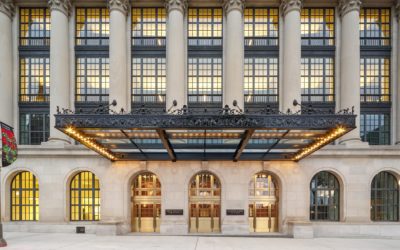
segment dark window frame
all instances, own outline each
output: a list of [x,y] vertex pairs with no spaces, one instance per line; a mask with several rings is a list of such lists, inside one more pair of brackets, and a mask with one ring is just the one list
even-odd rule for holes
[[[302,22],[301,25],[306,24],[308,28],[308,31],[311,31],[311,28],[312,24],[316,24],[316,22],[311,22],[312,18],[311,11],[309,10],[316,9],[324,11],[322,16],[324,19],[323,23],[317,23],[323,25],[323,30],[324,36],[314,37],[301,35],[301,38],[302,46],[309,47],[307,46],[313,47],[317,46],[318,47],[330,47],[334,48],[336,44],[336,13],[335,8],[327,7],[308,7],[306,8],[302,8],[301,17],[301,19],[304,15],[303,16],[303,11],[308,10],[309,12],[307,16],[308,17],[308,21],[306,23]],[[333,33],[333,37],[327,36],[324,35],[328,32],[326,28],[328,24],[332,24],[332,23],[327,23],[326,20],[327,14],[327,10],[332,10],[333,12],[333,25],[334,30]],[[313,44],[312,40],[322,40],[322,45],[321,43]]]
[[[131,45],[133,49],[137,49],[148,50],[158,49],[165,50],[166,46],[167,19],[167,14],[168,16],[167,10],[163,7],[134,7],[130,9],[132,14],[131,17]],[[139,36],[135,36],[134,23],[134,9],[140,9],[141,22],[139,22],[142,26],[140,31],[141,35]],[[155,24],[155,33],[165,33],[165,36],[147,36],[143,35],[144,30],[143,28],[143,24]],[[144,22],[144,10],[148,10],[151,9],[155,9],[155,15],[156,19],[154,22],[148,21]],[[159,17],[160,12],[164,12],[164,21],[158,19],[163,19]],[[159,25],[164,25],[164,30],[159,30]]]
[[[24,111],[24,109],[20,109],[19,118],[19,144],[24,145],[40,145],[40,143],[32,142],[32,135],[35,133],[42,133],[40,142],[44,142],[47,141],[50,136],[50,126],[49,128],[50,120],[50,115],[48,110],[49,108],[48,107],[46,111],[41,111],[37,108],[33,109],[29,108],[29,111]],[[41,124],[42,129],[40,130],[32,130],[32,115],[38,115],[42,116],[41,118],[42,126]],[[29,115],[29,121],[26,121],[29,126],[28,131],[24,131],[22,121],[22,116],[27,116],[25,115]],[[27,138],[27,141],[25,142],[23,138]],[[23,136],[23,134],[27,134],[27,137]]]
[[[340,213],[341,201],[340,203],[341,195],[341,188],[339,180],[334,174],[328,171],[320,171],[314,175],[310,183],[310,221],[340,221]],[[328,204],[319,204],[317,192],[320,191],[328,191],[328,196],[321,196],[324,198],[328,198]],[[326,212],[326,218],[319,218],[319,208],[325,208]],[[319,188],[318,185],[318,179],[322,178],[326,185],[327,182],[327,187],[323,187]],[[333,196],[331,195],[332,191],[335,192]],[[313,187],[313,183],[315,183],[315,187]],[[333,203],[329,202],[333,200]],[[333,213],[333,218],[331,217]],[[323,202],[325,203],[325,199]],[[334,196],[337,195],[337,197]]]
[[[35,175],[31,172],[27,171],[23,171],[16,174],[13,178],[10,185],[10,221],[39,221],[39,218],[37,218],[37,213],[40,208],[38,203],[36,203],[36,193],[38,193],[38,198],[40,194],[39,191],[39,183],[37,189],[36,185],[37,179]],[[33,220],[27,219],[22,219],[23,215],[22,207],[31,207],[33,210]],[[23,183],[23,175],[29,173],[32,177],[32,188],[27,187],[23,188],[22,181]],[[32,201],[33,204],[29,204],[23,203],[23,198],[33,198]],[[17,197],[14,197],[14,191],[19,192],[18,203],[17,201]],[[19,183],[15,183],[16,188],[13,188],[13,185],[17,178],[19,176]],[[14,213],[14,208],[18,207],[19,209],[18,215]],[[32,192],[32,196],[27,197],[22,195],[24,193],[29,195],[30,192]],[[15,198],[15,203],[13,203],[13,198]],[[20,219],[14,219],[14,217],[18,217]],[[25,216],[27,215],[25,212]]]
[[[361,140],[369,143],[372,145],[390,145],[392,140],[391,135],[391,109],[385,108],[378,108],[374,107],[368,108],[363,107],[365,108],[361,108],[360,121],[360,134]],[[383,121],[387,120],[388,121],[387,125],[387,129],[383,130],[376,131],[379,135],[378,139],[379,143],[372,143],[372,141],[368,139],[369,133],[374,132],[372,131],[366,131],[366,126],[371,122],[367,123],[366,121],[368,114],[369,116],[374,115],[379,115],[383,116]],[[387,141],[384,141],[381,136],[385,135],[386,133]],[[384,142],[381,143],[382,139]],[[380,119],[379,122],[381,122]],[[386,115],[386,120],[385,118]]]
[[[249,7],[245,8],[244,15],[244,34],[245,32],[244,39],[245,49],[248,50],[253,48],[262,47],[275,47],[279,48],[279,37],[280,39],[279,32],[280,32],[279,27],[279,17],[280,13],[279,8],[267,7]],[[273,22],[271,22],[272,16],[271,11],[275,9],[277,13],[278,23],[276,23],[277,27],[277,36],[269,36],[276,31],[271,31],[270,26],[276,24]],[[267,30],[268,36],[255,36],[256,31],[255,26],[258,24],[263,24],[267,26]],[[267,22],[258,22],[254,19],[256,19],[256,10],[267,10],[267,16],[266,14]],[[246,24],[253,26],[253,36],[246,36]],[[246,21],[246,10],[253,10],[252,17],[251,21]]]
[[[188,9],[187,22],[187,38],[188,46],[189,50],[196,50],[203,49],[208,50],[213,49],[222,50],[223,42],[224,37],[223,36],[224,27],[223,23],[224,15],[222,7],[191,7]],[[199,31],[199,25],[203,23],[211,24],[211,32],[213,33],[215,32],[214,28],[218,25],[222,26],[221,27],[221,36],[201,37],[203,36],[190,36],[190,25],[192,24],[196,26],[197,34]],[[200,9],[207,9],[212,11],[210,17],[212,18],[211,22],[199,22],[200,17],[199,12]],[[221,21],[219,22],[215,22],[215,10],[221,10],[221,17],[220,15]],[[196,10],[196,21],[191,22],[190,15],[190,10]]]
[[[371,183],[371,221],[388,221],[395,222],[399,221],[399,186],[397,177],[393,174],[387,171],[382,171],[375,175]],[[379,215],[379,208],[385,208],[386,206],[386,211],[380,210],[384,213]],[[392,218],[389,218],[389,209],[392,209]],[[379,197],[385,201],[379,203]],[[391,196],[391,199],[387,198]]]
[[[51,20],[49,8],[45,7],[20,7],[19,10],[19,47],[28,48],[34,48],[49,49],[50,45]],[[38,32],[43,32],[47,35],[38,37],[31,36],[32,31],[30,27],[31,23],[32,11],[36,9],[39,10],[44,10],[43,15],[43,22],[38,23],[44,26],[45,28],[47,24],[50,25],[50,30],[44,29]],[[23,10],[29,10],[28,18],[28,22],[22,22],[22,14]],[[28,24],[28,28],[27,32],[29,33],[28,37],[23,37],[22,32],[22,26]],[[47,17],[47,13],[49,14]]]
[[[363,18],[365,19],[361,18],[364,11],[371,10],[378,10],[379,20],[378,27],[379,25],[379,32],[380,36],[378,37],[371,36],[367,36],[368,30],[361,30],[361,26],[360,29],[360,46],[363,47],[385,47],[390,48],[392,43],[391,38],[392,40],[392,16],[391,9],[389,8],[379,8],[375,7],[375,8],[366,7],[360,9],[360,26],[363,25],[370,24],[372,23],[367,23],[367,19],[365,14]],[[382,32],[382,24],[385,25],[389,24],[389,37],[386,38],[381,36]],[[382,20],[382,10],[388,10],[389,23],[383,23]],[[372,40],[372,45],[371,43]]]
[[[108,48],[109,44],[109,38],[110,28],[108,31],[108,36],[102,36],[107,34],[106,30],[104,35],[102,28],[104,24],[110,26],[110,17],[109,13],[108,8],[104,7],[75,7],[75,16],[76,20],[75,25],[75,47],[92,47],[90,46],[98,47],[104,47]],[[100,36],[91,37],[87,35],[88,33],[87,24],[88,26],[88,11],[89,9],[99,10],[99,18],[98,22],[89,22],[92,24],[99,24],[99,31]],[[80,9],[84,10],[84,15],[85,19],[84,23],[78,23],[78,10]],[[78,36],[78,31],[77,29],[80,24],[84,25],[82,30],[85,34],[85,36]],[[103,14],[103,10],[108,10],[108,23],[105,19],[107,18]],[[90,41],[94,41],[97,40],[99,44],[90,44]]]

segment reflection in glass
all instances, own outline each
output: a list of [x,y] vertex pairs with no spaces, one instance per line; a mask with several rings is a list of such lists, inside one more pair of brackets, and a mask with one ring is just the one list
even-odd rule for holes
[[391,34],[391,8],[381,8],[383,9],[375,8],[362,8],[360,11],[360,30],[361,46],[390,46]]
[[278,102],[278,58],[274,57],[245,57],[244,84],[245,104],[268,103],[274,103]]
[[214,58],[189,58],[188,73],[188,87],[189,103],[222,103],[222,60],[219,56]]
[[384,57],[361,57],[360,73],[361,77],[360,81],[361,93],[361,102],[390,102],[390,58]]
[[76,45],[108,45],[110,32],[109,29],[109,12],[108,8],[76,8]]
[[165,103],[166,79],[166,62],[165,58],[143,57],[133,57],[132,60],[132,102],[137,103]]
[[49,113],[40,113],[31,112],[27,113],[21,113],[19,123],[20,121],[20,127],[19,131],[20,135],[19,140],[19,144],[24,145],[39,145],[43,142],[47,141],[49,137],[49,129],[50,131],[49,124],[50,122]]
[[245,46],[278,46],[279,26],[279,10],[276,8],[246,8],[244,12],[244,26]]
[[100,221],[100,188],[99,179],[92,173],[87,171],[83,171],[74,176],[71,182],[70,191],[70,217],[71,221]]
[[188,21],[188,30],[189,46],[222,46],[222,8],[189,8]]
[[310,220],[339,221],[339,206],[340,188],[339,183],[337,179],[333,174],[326,171],[323,171],[316,174],[311,181],[310,186]]
[[76,59],[76,102],[107,102],[109,94],[109,58],[101,57],[81,57]]
[[301,27],[302,45],[317,46],[331,46],[335,45],[335,10],[332,8],[303,8],[301,11]]
[[166,13],[164,8],[132,8],[132,46],[165,46],[166,28]]
[[20,32],[19,30],[20,38],[20,46],[50,46],[50,33],[51,27],[50,12],[48,8],[20,8],[20,20],[19,18],[20,26]]
[[388,172],[381,172],[374,177],[371,186],[371,220],[376,221],[399,221],[399,186],[397,178],[392,174]]
[[361,113],[360,118],[360,133],[362,141],[368,142],[371,145],[390,145],[390,113]]
[[13,179],[11,183],[11,221],[39,221],[39,186],[38,181],[34,175],[30,172],[25,171],[17,174]]
[[302,57],[301,60],[302,63],[301,68],[301,77],[302,99],[303,102],[334,102],[334,58],[330,57]]
[[19,102],[49,102],[50,90],[50,59],[47,57],[21,57],[20,60],[20,97]]

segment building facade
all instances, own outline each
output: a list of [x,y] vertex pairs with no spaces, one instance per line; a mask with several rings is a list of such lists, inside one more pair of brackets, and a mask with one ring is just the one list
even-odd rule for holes
[[[170,234],[213,233],[228,234],[277,233],[298,237],[351,236],[400,237],[399,210],[400,162],[400,71],[400,1],[386,0],[342,0],[336,1],[314,0],[206,0],[127,1],[52,0],[46,1],[0,0],[0,120],[14,126],[19,146],[19,158],[13,165],[1,170],[1,215],[6,231],[59,232],[75,232],[76,227],[85,227],[87,233],[108,234],[123,234],[131,232]],[[232,103],[249,113],[267,108],[274,111],[299,110],[299,106],[293,106],[293,100],[301,101],[303,112],[311,106],[323,112],[337,111],[353,107],[357,117],[357,128],[336,141],[301,161],[222,161],[206,159],[195,161],[168,161],[148,160],[112,162],[80,145],[55,128],[55,114],[61,109],[90,113],[101,105],[108,106],[113,100],[117,101],[114,109],[128,112],[144,107],[155,112],[165,112],[184,105],[193,110],[217,110]]]

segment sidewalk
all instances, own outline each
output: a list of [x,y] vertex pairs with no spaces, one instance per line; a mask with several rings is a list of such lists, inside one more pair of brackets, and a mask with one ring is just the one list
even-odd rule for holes
[[400,249],[400,240],[382,239],[344,239],[330,238],[308,239],[275,238],[249,237],[209,237],[187,236],[134,236],[130,235],[124,236],[104,236],[88,235],[66,234],[49,234],[27,233],[5,233],[5,238],[8,243],[8,247],[3,249],[12,249],[25,250],[36,249],[38,250],[61,249],[87,250],[92,249],[108,249],[161,250],[275,250],[286,250],[290,249],[309,250],[356,249],[364,250],[381,249],[383,250]]

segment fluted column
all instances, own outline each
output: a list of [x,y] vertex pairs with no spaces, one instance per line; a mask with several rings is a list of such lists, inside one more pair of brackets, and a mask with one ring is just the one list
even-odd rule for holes
[[56,114],[57,106],[61,108],[69,108],[70,100],[70,88],[69,39],[70,39],[69,32],[69,26],[68,21],[71,8],[71,0],[49,0],[48,3],[51,13],[51,23],[50,56],[50,136],[49,141],[68,141],[67,136],[54,128],[55,124],[55,119],[54,114]]
[[340,108],[343,109],[354,107],[354,110],[357,115],[356,124],[357,128],[352,131],[341,138],[341,143],[360,142],[360,62],[360,46],[359,15],[361,4],[361,0],[341,0],[339,4],[339,11],[342,23],[341,28],[341,46],[340,79]]
[[4,122],[12,126],[13,124],[13,83],[12,79],[13,71],[12,64],[13,66],[12,59],[12,19],[15,13],[15,7],[12,0],[0,0],[0,67],[0,121]]
[[129,0],[109,0],[108,4],[110,12],[110,40],[109,51],[110,73],[109,77],[110,81],[109,97],[110,103],[113,99],[117,101],[117,105],[114,109],[118,111],[122,108],[125,110],[130,110],[130,102],[126,93],[128,88],[129,82],[127,78],[128,72],[127,58],[129,53],[127,47],[127,16],[129,8]]
[[166,8],[168,13],[167,24],[166,63],[167,74],[166,91],[166,108],[169,109],[172,105],[173,101],[176,100],[178,104],[178,107],[182,107],[182,105],[187,104],[186,92],[185,89],[186,82],[185,75],[185,41],[184,18],[187,7],[187,0],[165,0]]
[[394,110],[398,110],[396,115],[397,119],[396,124],[396,144],[400,144],[400,0],[397,0],[395,7],[397,19],[398,23],[397,24],[398,31],[397,32],[397,43],[395,46],[397,45],[397,69],[395,70],[397,73],[397,84],[395,84],[397,92],[397,97],[396,102],[397,108]]
[[233,101],[237,100],[239,107],[243,108],[244,104],[244,30],[243,12],[245,0],[224,0],[224,6],[226,17],[226,36],[228,41],[225,45],[226,53],[225,52],[226,59],[224,60],[226,73],[224,83],[224,91],[225,95],[224,98],[225,104],[232,106]]
[[282,92],[282,101],[281,105],[283,112],[288,109],[295,110],[299,108],[293,106],[293,100],[301,101],[301,18],[300,20],[302,1],[300,0],[282,0],[281,5],[281,12],[284,18],[283,23],[283,78],[281,90]]

